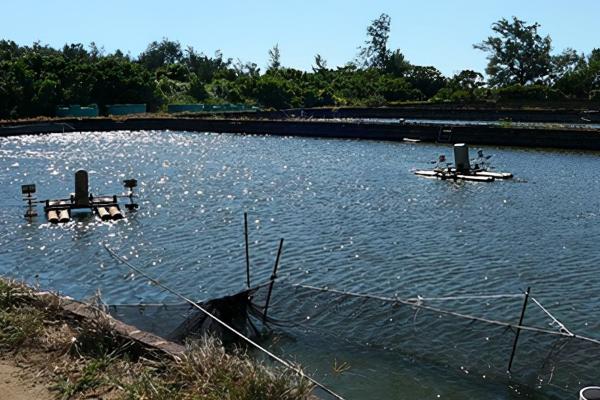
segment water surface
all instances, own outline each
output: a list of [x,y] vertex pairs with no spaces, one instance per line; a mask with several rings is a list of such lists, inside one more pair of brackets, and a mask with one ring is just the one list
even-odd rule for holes
[[[253,282],[265,281],[270,274],[279,238],[285,238],[281,269],[288,281],[388,296],[413,297],[418,295],[432,297],[461,294],[518,293],[530,285],[535,297],[574,332],[598,338],[600,334],[598,289],[600,285],[600,197],[597,153],[483,147],[499,170],[512,172],[517,179],[488,184],[443,182],[413,176],[412,169],[425,167],[441,153],[451,154],[447,145],[168,132],[126,132],[57,134],[0,139],[0,272],[83,299],[100,290],[105,303],[171,302],[176,300],[114,261],[102,246],[107,244],[161,281],[191,297],[202,300],[231,293],[245,287],[243,212],[249,213]],[[478,398],[511,399],[529,398],[533,395],[509,384],[470,376],[456,369],[362,346],[358,343],[327,345],[322,337],[302,340],[300,333],[279,350],[289,352],[349,397],[364,398],[373,384],[372,378],[352,379],[353,375],[366,377],[377,376],[377,398]],[[61,197],[73,191],[75,170],[88,169],[92,194],[122,193],[121,180],[134,177],[139,181],[140,210],[123,221],[106,223],[85,215],[66,225],[50,225],[41,217],[29,224],[22,216],[20,184],[36,183],[38,199]],[[501,302],[465,302],[451,306],[516,322],[520,306]],[[335,357],[343,357],[353,369],[339,377],[326,372]],[[548,325],[542,313],[532,311],[527,322]]]

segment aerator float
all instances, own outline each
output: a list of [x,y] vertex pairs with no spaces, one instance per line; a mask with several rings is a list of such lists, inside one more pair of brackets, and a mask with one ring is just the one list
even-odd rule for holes
[[438,160],[431,162],[437,165],[431,170],[417,170],[413,172],[417,175],[432,178],[436,178],[444,180],[454,180],[452,181],[462,180],[484,182],[491,182],[497,179],[509,179],[513,177],[512,173],[489,171],[492,169],[488,161],[491,156],[485,156],[482,150],[478,150],[478,158],[473,160],[473,166],[471,166],[468,147],[465,143],[454,144],[454,149],[455,167],[452,167],[452,163],[446,161],[445,155],[440,155]]
[[49,222],[54,223],[65,223],[70,221],[72,216],[73,212],[94,213],[104,221],[113,220],[118,220],[123,218],[123,213],[118,202],[119,199],[128,198],[130,202],[123,205],[130,212],[134,211],[140,206],[134,202],[134,188],[137,187],[137,180],[133,179],[128,179],[123,181],[124,186],[127,190],[126,195],[118,195],[106,196],[108,195],[95,196],[89,193],[88,180],[88,173],[84,170],[80,170],[75,173],[75,193],[71,194],[69,198],[57,199],[50,199],[37,201],[34,195],[36,191],[35,184],[22,185],[23,200],[27,202],[25,217],[31,220],[34,217],[38,215],[35,206],[36,203],[44,204],[44,212]]

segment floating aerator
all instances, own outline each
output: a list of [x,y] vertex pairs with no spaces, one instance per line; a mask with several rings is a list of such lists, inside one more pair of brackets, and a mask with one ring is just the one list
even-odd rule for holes
[[[72,210],[93,212],[103,220],[117,220],[123,218],[118,202],[118,198],[127,197],[130,199],[130,203],[125,205],[128,210],[132,211],[138,208],[138,205],[133,202],[134,194],[132,189],[138,185],[135,179],[124,180],[124,186],[129,189],[127,195],[98,196],[96,197],[89,193],[88,178],[88,173],[84,170],[78,170],[75,175],[75,193],[70,195],[69,199],[49,199],[38,202],[45,204],[44,211],[49,222],[56,223],[70,222]],[[35,185],[22,185],[22,193],[27,196],[23,197],[28,203],[28,210],[25,216],[30,218],[37,215],[33,205],[36,202],[32,195],[36,190]]]
[[453,146],[455,162],[454,163],[455,167],[451,167],[452,163],[446,163],[445,154],[440,156],[437,162],[431,162],[437,165],[433,170],[417,170],[413,173],[417,175],[445,180],[448,179],[456,181],[459,180],[464,180],[484,182],[491,182],[497,179],[508,179],[513,177],[512,173],[493,172],[489,171],[487,160],[492,156],[484,156],[482,150],[478,150],[478,159],[474,160],[474,165],[472,168],[469,156],[468,146],[463,143],[458,143]]

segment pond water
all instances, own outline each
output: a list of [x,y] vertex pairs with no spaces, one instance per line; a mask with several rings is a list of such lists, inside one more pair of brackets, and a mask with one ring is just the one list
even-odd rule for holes
[[[285,239],[280,272],[290,282],[386,296],[431,297],[465,294],[518,294],[530,285],[536,298],[575,333],[600,339],[600,300],[597,295],[600,284],[600,182],[598,153],[483,147],[498,170],[512,172],[516,179],[489,183],[456,183],[419,178],[411,172],[414,168],[427,168],[440,153],[452,154],[447,145],[272,137],[203,133],[142,131],[138,132],[80,133],[0,138],[0,272],[83,300],[99,290],[106,304],[174,302],[174,298],[116,262],[102,245],[106,244],[160,281],[199,301],[229,294],[245,287],[243,212],[248,211],[253,283],[269,278],[280,237]],[[479,398],[502,399],[541,398],[541,393],[531,392],[503,380],[482,379],[445,365],[355,343],[333,343],[321,336],[298,334],[284,336],[273,347],[296,359],[348,398]],[[83,215],[67,225],[49,225],[42,215],[29,224],[24,218],[19,185],[35,182],[39,199],[63,197],[74,190],[74,172],[81,168],[89,170],[90,191],[95,194],[122,193],[122,179],[137,178],[140,210],[119,222],[104,222]],[[480,314],[516,323],[520,312],[520,304],[488,301]],[[339,359],[351,366],[347,373],[334,376],[325,370]],[[454,305],[473,314],[481,308],[481,302]],[[526,321],[548,326],[541,313],[531,313]],[[576,399],[575,387],[569,396]]]

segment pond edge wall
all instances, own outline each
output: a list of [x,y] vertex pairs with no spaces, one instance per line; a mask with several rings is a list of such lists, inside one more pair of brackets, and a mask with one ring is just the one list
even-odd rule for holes
[[541,147],[600,151],[600,129],[548,127],[541,128],[488,125],[483,126],[397,123],[367,123],[340,121],[280,120],[216,118],[131,118],[125,119],[95,118],[93,119],[61,119],[0,124],[0,137],[50,133],[120,131],[160,130],[268,135],[393,141],[402,141],[406,139],[443,143],[467,143],[477,145],[515,146],[526,147]]

